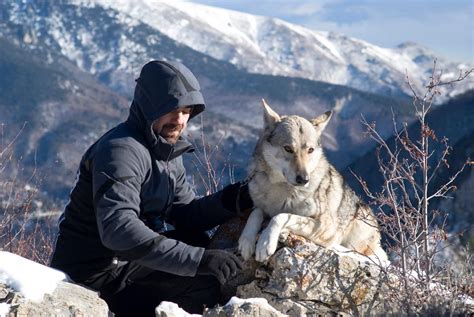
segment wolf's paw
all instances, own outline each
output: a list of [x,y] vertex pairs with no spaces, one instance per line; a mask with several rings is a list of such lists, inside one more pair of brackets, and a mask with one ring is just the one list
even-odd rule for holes
[[238,242],[238,249],[244,260],[249,260],[252,256],[255,250],[255,239],[248,238],[247,236],[241,235]]
[[256,246],[256,260],[259,262],[263,262],[267,261],[270,256],[274,254],[277,248],[278,242],[278,234],[277,234],[271,230],[264,230],[260,236],[258,242]]

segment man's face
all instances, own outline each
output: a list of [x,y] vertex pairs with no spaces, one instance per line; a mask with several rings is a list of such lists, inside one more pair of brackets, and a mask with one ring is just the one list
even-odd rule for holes
[[170,143],[175,144],[179,137],[181,135],[185,128],[189,119],[192,109],[192,105],[187,107],[182,107],[175,110],[164,115],[158,119],[154,121],[152,127],[155,133],[160,135]]

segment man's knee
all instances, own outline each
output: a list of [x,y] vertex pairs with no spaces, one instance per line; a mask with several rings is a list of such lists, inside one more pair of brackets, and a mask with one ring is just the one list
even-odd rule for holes
[[207,276],[184,277],[158,271],[156,271],[144,276],[133,276],[134,280],[128,279],[130,284],[113,296],[108,296],[104,293],[104,298],[113,312],[118,316],[140,315],[147,316],[152,316],[156,307],[163,301],[167,301],[174,302],[183,309],[190,313],[197,313],[202,314],[205,307],[213,307],[219,302],[221,291],[220,284],[214,276]]
[[193,278],[193,283],[188,292],[182,294],[175,297],[172,301],[185,310],[190,313],[195,313],[202,314],[204,308],[210,308],[214,306],[219,303],[221,292],[221,285],[215,277],[211,276],[197,276]]

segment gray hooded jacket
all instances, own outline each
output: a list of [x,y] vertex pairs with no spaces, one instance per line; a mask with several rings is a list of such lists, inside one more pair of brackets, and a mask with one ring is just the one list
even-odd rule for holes
[[83,281],[98,273],[115,269],[119,265],[132,260],[153,269],[184,276],[194,276],[204,250],[160,235],[160,228],[153,227],[157,220],[165,220],[179,229],[202,231],[209,229],[228,220],[233,214],[222,206],[221,198],[222,192],[197,199],[186,177],[181,154],[192,151],[192,145],[181,137],[174,146],[152,132],[153,121],[178,107],[194,105],[191,118],[204,110],[204,102],[198,82],[190,70],[180,63],[153,61],[144,66],[138,79],[128,119],[108,132],[87,150],[80,163],[75,186],[70,195],[70,199],[60,219],[59,233],[50,265],[65,272],[75,281]]

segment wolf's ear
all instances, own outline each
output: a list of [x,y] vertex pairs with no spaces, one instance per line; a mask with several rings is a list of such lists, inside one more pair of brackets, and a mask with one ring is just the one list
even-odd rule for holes
[[262,105],[264,109],[264,119],[265,127],[267,127],[272,128],[276,123],[280,121],[280,116],[273,110],[270,107],[263,98],[262,100]]
[[311,123],[318,129],[322,131],[323,131],[328,123],[332,116],[332,111],[328,111],[323,114],[311,120]]

